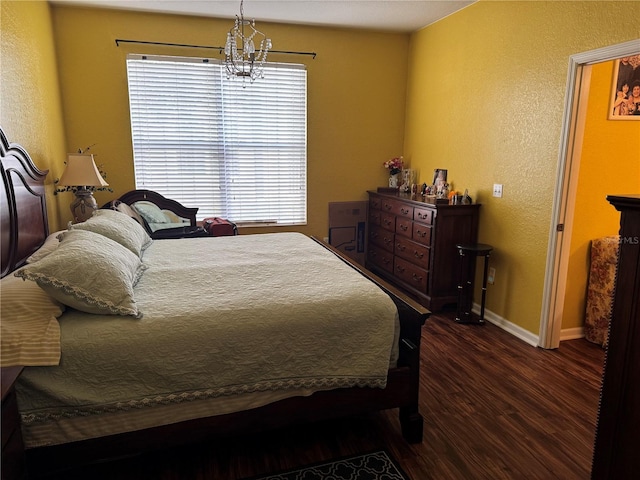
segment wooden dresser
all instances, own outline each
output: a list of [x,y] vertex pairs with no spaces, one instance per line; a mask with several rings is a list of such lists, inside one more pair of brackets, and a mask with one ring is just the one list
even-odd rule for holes
[[592,469],[592,480],[624,479],[639,478],[640,466],[640,267],[640,194],[631,196],[608,196],[607,200],[621,213],[619,253],[615,289],[602,384]]
[[366,267],[406,291],[431,311],[440,311],[445,304],[456,304],[459,266],[456,243],[477,243],[479,204],[465,205],[433,204],[423,200],[421,195],[414,196],[402,194],[369,191],[369,212],[367,258]]

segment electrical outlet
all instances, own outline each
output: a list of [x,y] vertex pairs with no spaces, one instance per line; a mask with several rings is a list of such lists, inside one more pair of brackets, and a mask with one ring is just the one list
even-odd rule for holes
[[487,282],[492,285],[494,284],[495,280],[495,276],[496,272],[494,267],[490,267],[488,271]]
[[493,187],[493,197],[502,197],[503,187],[503,185],[501,184],[494,184]]

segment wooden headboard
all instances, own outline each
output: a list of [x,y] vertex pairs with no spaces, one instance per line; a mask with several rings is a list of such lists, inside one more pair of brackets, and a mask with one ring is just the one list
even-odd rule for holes
[[17,144],[9,142],[4,132],[0,126],[0,158],[2,169],[2,188],[0,212],[1,277],[6,276],[24,263],[27,257],[33,253],[44,241],[49,233],[44,183],[48,170],[42,171],[37,168],[24,148]]

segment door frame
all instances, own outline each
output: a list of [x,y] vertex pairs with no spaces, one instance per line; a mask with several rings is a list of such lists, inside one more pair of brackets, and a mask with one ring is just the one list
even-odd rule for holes
[[546,349],[559,348],[569,256],[569,246],[575,201],[575,191],[580,163],[583,129],[583,121],[588,89],[589,69],[584,68],[594,64],[636,54],[640,51],[640,41],[635,40],[573,55],[569,58],[568,74],[561,134],[559,158],[556,175],[556,183],[547,254],[539,336],[539,346]]

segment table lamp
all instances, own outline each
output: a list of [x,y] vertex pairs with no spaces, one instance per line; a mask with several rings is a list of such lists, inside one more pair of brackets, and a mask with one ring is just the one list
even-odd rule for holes
[[58,183],[59,186],[70,186],[75,195],[75,200],[69,205],[74,218],[74,222],[82,222],[90,218],[98,207],[97,203],[93,195],[93,187],[104,187],[109,185],[101,175],[91,154],[69,154],[65,170],[62,175]]

